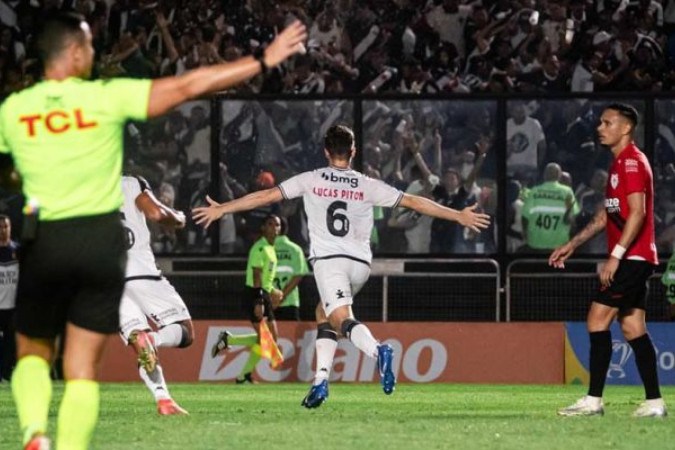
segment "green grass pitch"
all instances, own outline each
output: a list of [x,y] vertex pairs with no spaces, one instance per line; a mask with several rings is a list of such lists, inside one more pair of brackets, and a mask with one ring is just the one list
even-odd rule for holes
[[[170,387],[174,398],[190,412],[189,416],[160,417],[156,414],[152,399],[141,383],[102,384],[102,409],[92,448],[101,450],[208,449],[407,449],[554,449],[569,450],[604,449],[675,449],[675,419],[635,419],[630,416],[644,394],[640,387],[611,387],[606,388],[604,417],[578,418],[556,417],[556,409],[571,403],[586,391],[582,386],[520,386],[421,384],[399,385],[393,396],[385,396],[376,384],[331,384],[329,401],[317,410],[307,410],[299,405],[307,390],[306,384],[266,384],[238,386],[233,384],[175,384]],[[0,449],[20,449],[17,420],[8,383],[1,383],[0,388]],[[63,393],[63,384],[56,383],[50,415],[50,433],[55,430],[56,406]],[[665,388],[665,401],[675,397],[675,388]]]

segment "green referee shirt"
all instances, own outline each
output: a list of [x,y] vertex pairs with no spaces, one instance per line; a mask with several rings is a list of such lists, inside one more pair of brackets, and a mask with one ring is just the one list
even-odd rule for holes
[[661,280],[666,288],[666,297],[670,303],[675,304],[675,251],[671,256],[667,264],[667,266]]
[[250,287],[254,287],[253,268],[261,269],[261,288],[267,292],[271,292],[277,268],[277,257],[275,251],[274,246],[269,243],[266,238],[262,237],[254,243],[249,252],[246,273],[246,286]]
[[569,205],[573,204],[570,219],[580,212],[578,204],[575,200],[574,194],[571,188],[556,181],[551,182],[545,182],[530,189],[524,203],[521,216],[527,220],[527,245],[536,249],[553,249],[567,242],[570,237],[570,223],[565,222],[565,214],[568,209]]
[[123,128],[127,119],[142,120],[147,118],[151,80],[118,79],[99,81],[89,81],[76,78],[69,78],[62,81],[47,80],[10,96],[0,107],[0,152],[10,153],[22,178],[24,193],[27,199],[38,203],[40,210],[40,220],[54,220],[101,214],[118,210],[122,204],[121,179],[123,148]]
[[[308,274],[309,272],[305,256],[302,248],[293,242],[285,235],[281,235],[276,238],[274,246],[278,261],[278,266],[274,283],[277,288],[281,290],[296,276],[302,276]],[[300,307],[299,290],[297,285],[285,298],[280,307],[291,306]]]

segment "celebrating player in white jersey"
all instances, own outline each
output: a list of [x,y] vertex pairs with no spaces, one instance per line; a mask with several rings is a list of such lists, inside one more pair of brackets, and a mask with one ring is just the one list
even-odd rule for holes
[[476,205],[458,211],[444,207],[426,198],[401,192],[381,181],[370,178],[350,168],[355,151],[353,131],[339,124],[330,128],[325,136],[325,152],[329,165],[324,168],[299,174],[270,189],[255,192],[230,202],[220,204],[207,197],[209,206],[193,209],[193,217],[197,223],[206,227],[224,215],[252,209],[285,199],[303,197],[310,237],[310,258],[321,300],[316,310],[318,329],[316,344],[317,362],[316,374],[312,387],[301,404],[309,409],[320,406],[328,397],[328,380],[337,344],[338,331],[367,355],[377,359],[384,394],[392,394],[396,382],[392,367],[393,349],[388,344],[380,344],[365,325],[356,320],[352,312],[353,298],[369,278],[371,261],[370,238],[373,225],[373,206],[410,208],[425,215],[458,222],[476,232],[489,226],[489,215],[475,212]]
[[[194,333],[190,315],[184,302],[174,288],[161,274],[157,267],[150,245],[151,238],[146,219],[170,227],[181,228],[185,226],[185,215],[164,205],[155,198],[147,181],[139,177],[124,176],[122,180],[124,203],[121,210],[122,220],[127,237],[127,261],[125,290],[120,305],[120,333],[124,341],[133,346],[138,355],[140,376],[155,398],[159,415],[188,414],[170,396],[156,352],[156,347],[176,347],[183,348],[191,345]],[[148,323],[147,317],[151,318],[158,329],[155,333]]]

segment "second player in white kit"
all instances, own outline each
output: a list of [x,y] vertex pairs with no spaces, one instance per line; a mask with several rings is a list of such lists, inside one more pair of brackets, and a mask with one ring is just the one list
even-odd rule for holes
[[[186,412],[172,400],[165,382],[162,369],[156,353],[156,347],[188,347],[193,342],[193,328],[190,315],[183,300],[157,267],[151,247],[151,238],[146,219],[171,227],[180,228],[185,226],[185,215],[164,205],[155,198],[149,185],[143,178],[124,176],[122,180],[124,203],[120,213],[127,238],[127,261],[125,290],[120,305],[120,334],[125,342],[133,346],[139,356],[139,374],[155,398],[159,413],[163,415],[176,414],[186,414]],[[152,331],[148,318],[154,323],[158,331]]]

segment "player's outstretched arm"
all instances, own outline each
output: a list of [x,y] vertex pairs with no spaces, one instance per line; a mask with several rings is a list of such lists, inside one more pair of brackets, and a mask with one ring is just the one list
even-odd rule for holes
[[240,198],[227,202],[221,204],[212,200],[208,195],[206,199],[208,206],[194,208],[192,211],[192,219],[199,225],[203,225],[205,229],[212,223],[220,218],[224,215],[253,209],[273,203],[281,201],[283,197],[279,188],[275,187],[268,189],[254,192]]
[[[153,80],[148,108],[148,118],[155,117],[164,114],[176,106],[186,101],[208,93],[214,92],[228,88],[253,77],[261,72],[261,65],[253,56],[246,56],[234,62],[202,67],[176,77],[167,77]],[[296,21],[283,30],[266,49],[264,53],[264,63],[271,68],[276,66],[292,55],[304,51],[303,43],[307,37],[306,27],[301,23]]]
[[574,236],[570,241],[554,250],[549,258],[548,264],[555,268],[564,269],[564,263],[574,252],[577,248],[605,228],[607,221],[607,215],[604,206],[601,206],[586,227]]
[[166,226],[174,227],[178,229],[183,228],[186,224],[186,218],[184,214],[167,206],[162,203],[149,191],[144,191],[135,198],[135,203],[138,208],[145,216],[148,219]]
[[465,208],[460,211],[445,207],[427,198],[410,194],[404,194],[399,205],[406,208],[412,209],[422,214],[429,216],[456,222],[478,233],[480,230],[488,227],[490,222],[490,218],[488,214],[475,212],[477,204]]

